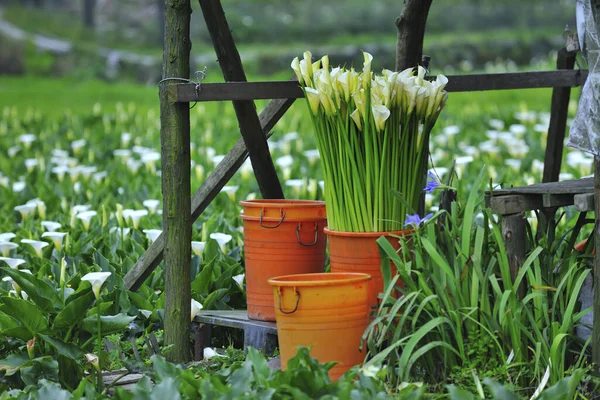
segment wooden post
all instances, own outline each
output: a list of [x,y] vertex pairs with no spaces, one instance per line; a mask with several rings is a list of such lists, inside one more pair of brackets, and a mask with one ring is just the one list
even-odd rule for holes
[[[512,280],[514,282],[523,263],[526,251],[526,220],[523,212],[507,215],[502,215],[502,234],[506,248]],[[524,297],[525,287],[523,283],[522,283],[517,290],[520,296]]]
[[396,71],[400,71],[408,68],[417,66],[422,61],[423,44],[426,22],[429,10],[433,0],[405,0],[401,15],[396,20],[397,32],[396,57]]
[[594,231],[594,244],[595,248],[593,276],[593,309],[592,311],[594,316],[593,320],[592,343],[592,361],[596,366],[596,375],[600,374],[598,367],[600,364],[600,222],[600,159],[595,156],[594,165],[594,181],[595,203],[595,217],[596,221]]
[[[187,362],[191,357],[189,331],[191,307],[191,284],[190,279],[191,257],[191,233],[190,170],[190,135],[189,104],[171,102],[168,97],[168,86],[174,81],[164,81],[160,86],[162,187],[163,205],[164,267],[165,290],[164,337],[164,345],[173,345],[173,349],[166,354],[168,360],[174,362]],[[163,78],[189,78],[190,74],[189,57],[191,46],[189,35],[191,11],[190,0],[165,0],[166,33],[163,55]]]
[[[274,164],[270,154],[266,139],[261,128],[254,101],[232,101],[236,113],[241,133],[249,153],[251,162],[256,179],[263,198],[284,199],[283,191],[276,173]],[[221,4],[220,0],[199,0],[200,5],[224,76],[227,81],[243,82],[247,81],[239,53],[237,49]]]

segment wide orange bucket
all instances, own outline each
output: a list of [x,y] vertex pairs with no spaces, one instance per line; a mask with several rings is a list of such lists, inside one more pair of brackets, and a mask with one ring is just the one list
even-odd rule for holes
[[[370,307],[375,307],[378,303],[377,297],[384,289],[384,284],[381,269],[381,259],[378,245],[376,241],[380,236],[385,236],[396,251],[400,248],[400,243],[398,239],[389,235],[400,236],[414,232],[412,230],[408,230],[389,232],[343,232],[330,230],[326,227],[324,230],[328,238],[329,244],[330,266],[331,272],[351,272],[366,273],[372,276],[372,280],[369,283],[369,291],[368,295]],[[394,272],[391,276],[395,275],[395,266],[390,262],[391,271]],[[398,284],[403,284],[399,280]]]
[[275,306],[281,366],[285,371],[288,360],[296,355],[298,346],[311,347],[310,355],[323,363],[333,361],[338,363],[328,372],[331,380],[337,380],[348,370],[364,361],[365,351],[359,351],[361,337],[369,323],[368,282],[371,278],[368,274],[352,273],[319,273],[276,277],[269,280],[269,284],[273,286],[272,291]]
[[326,224],[325,202],[321,201],[299,200],[252,200],[239,202],[244,209],[242,217],[244,224],[244,245],[248,315],[251,320],[275,321],[275,312],[273,305],[272,290],[268,283],[268,279],[276,276],[320,272],[324,270],[326,243],[326,237],[323,231]]

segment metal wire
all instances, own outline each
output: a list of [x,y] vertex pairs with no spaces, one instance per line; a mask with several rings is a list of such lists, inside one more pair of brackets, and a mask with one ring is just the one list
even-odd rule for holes
[[[189,79],[185,78],[173,77],[165,78],[159,81],[158,84],[159,85],[167,81],[176,81],[193,84],[195,85],[195,89],[196,99],[198,101],[201,90],[201,85],[206,76],[207,66],[205,66],[201,71],[199,70],[194,72],[194,76],[196,81]],[[195,101],[189,109],[193,109],[196,105],[197,101]]]

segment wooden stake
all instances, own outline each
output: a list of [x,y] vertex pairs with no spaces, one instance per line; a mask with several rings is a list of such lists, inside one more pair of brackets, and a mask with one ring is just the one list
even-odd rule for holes
[[[190,190],[190,134],[189,105],[185,103],[176,103],[168,100],[168,87],[173,81],[163,81],[160,88],[161,132],[161,159],[163,206],[163,214],[164,258],[165,262],[164,275],[165,283],[164,344],[174,346],[166,355],[168,360],[174,362],[185,362],[191,359],[191,351],[189,332],[191,305],[191,284],[190,280],[191,256],[191,205],[189,196]],[[189,36],[191,11],[190,0],[165,0],[166,31],[163,55],[163,78],[190,78],[189,58],[191,44]]]
[[395,69],[398,71],[417,66],[422,60],[423,44],[426,22],[429,10],[433,0],[405,0],[401,15],[397,18],[396,23],[397,28],[396,61]]

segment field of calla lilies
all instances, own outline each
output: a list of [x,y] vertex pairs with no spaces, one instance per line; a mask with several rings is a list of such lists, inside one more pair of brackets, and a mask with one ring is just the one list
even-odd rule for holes
[[[100,370],[133,365],[106,351],[98,336],[120,343],[126,357],[133,357],[130,344],[154,331],[160,346],[164,300],[162,268],[156,269],[136,293],[124,290],[122,278],[162,230],[159,102],[154,109],[119,103],[113,108],[97,103],[86,112],[49,115],[32,108],[3,107],[0,117],[0,336],[0,388],[22,396],[35,390],[72,391],[74,398],[85,393],[103,397]],[[491,268],[502,263],[500,242],[488,241],[494,234],[494,217],[481,209],[484,189],[540,182],[549,117],[549,91],[533,91],[519,102],[501,94],[453,94],[431,134],[429,165],[434,176],[446,184],[453,162],[456,174],[450,184],[458,190],[459,204],[451,218],[457,228],[471,221],[467,228],[483,227],[466,246],[471,246]],[[236,387],[233,375],[246,371],[257,396],[259,385],[275,390],[284,383],[313,397],[307,389],[294,387],[292,375],[310,367],[317,378],[310,384],[314,390],[335,390],[340,399],[355,389],[367,398],[424,394],[426,389],[412,383],[427,382],[428,367],[417,363],[410,374],[391,370],[401,355],[386,347],[389,339],[374,325],[366,336],[370,353],[380,364],[372,362],[343,381],[329,384],[317,364],[301,353],[286,376],[263,370],[264,357],[251,350],[246,361],[232,350],[221,356],[222,372],[217,378],[202,370],[190,371],[172,366],[153,356],[154,384],[177,391],[189,399],[192,388],[207,396],[189,380],[204,378],[219,394]],[[440,373],[440,382],[462,386],[446,392],[438,381],[434,390],[456,398],[478,398],[504,390],[496,382],[511,386],[515,397],[562,382],[572,388],[584,381],[582,369],[576,369],[576,381],[560,381],[574,371],[553,369],[547,359],[569,354],[572,366],[585,368],[583,344],[571,353],[575,325],[583,315],[572,301],[584,276],[581,265],[570,259],[574,269],[556,295],[554,307],[572,317],[571,324],[548,339],[553,321],[540,327],[540,336],[550,341],[546,355],[543,344],[536,348],[536,333],[531,335],[532,358],[518,353],[519,366],[502,368],[502,362],[487,365],[479,360],[472,369],[473,354],[438,351],[439,357],[458,368]],[[243,237],[239,200],[259,198],[260,194],[248,160],[193,226],[192,293],[195,309],[239,309],[245,307]],[[304,104],[297,104],[279,122],[268,144],[287,198],[323,199],[323,185],[318,151]],[[239,137],[235,115],[229,105],[199,104],[192,109],[192,189],[196,189]],[[480,317],[468,314],[473,321],[465,335],[476,351],[494,351],[508,367],[510,349],[502,343],[503,333],[485,342],[478,327],[504,332],[503,323],[486,325]],[[592,157],[567,148],[560,179],[578,178],[591,174]],[[439,217],[439,191],[426,195],[426,212],[436,215],[419,234],[434,242],[433,224]],[[415,331],[395,331],[409,342],[422,325],[416,319],[411,323]],[[567,232],[572,221],[569,209],[558,225],[561,232]],[[422,261],[430,257],[429,269],[439,261],[424,244]],[[137,393],[153,393],[149,379],[144,379]],[[552,264],[565,253],[553,252],[545,262]],[[382,320],[394,318],[389,309],[381,309]],[[529,279],[536,279],[537,270],[532,259]],[[565,340],[553,346],[556,335],[565,335]],[[123,391],[116,391],[116,398],[131,398]],[[520,326],[507,334],[514,341]],[[505,309],[511,298],[500,294]],[[224,337],[212,346],[228,346]],[[422,351],[436,355],[434,345]],[[420,291],[418,281],[406,286]],[[428,311],[429,298],[418,312]],[[541,286],[553,286],[547,276]],[[449,234],[447,240],[466,240]],[[441,332],[442,339],[455,343]],[[46,389],[38,382],[45,378]]]

